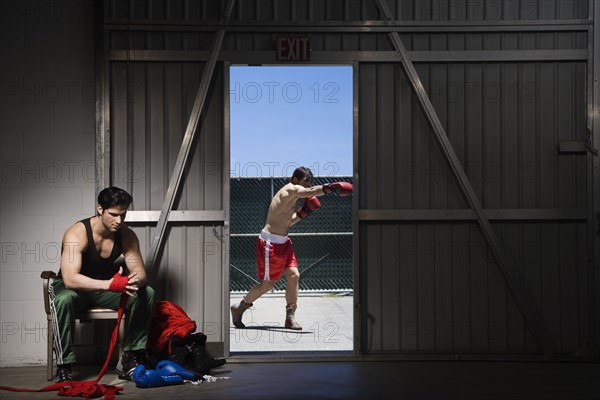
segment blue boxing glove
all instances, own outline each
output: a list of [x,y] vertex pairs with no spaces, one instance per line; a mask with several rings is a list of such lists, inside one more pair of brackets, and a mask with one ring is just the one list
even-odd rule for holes
[[201,377],[179,364],[169,360],[162,360],[158,362],[156,368],[157,372],[163,377],[168,376],[175,376],[179,377],[183,380],[193,381],[197,381],[201,380]]
[[178,375],[162,375],[159,371],[153,370],[146,370],[145,366],[140,364],[134,370],[132,375],[132,379],[138,387],[143,388],[149,388],[162,386],[175,384],[179,384],[183,383],[183,378]]

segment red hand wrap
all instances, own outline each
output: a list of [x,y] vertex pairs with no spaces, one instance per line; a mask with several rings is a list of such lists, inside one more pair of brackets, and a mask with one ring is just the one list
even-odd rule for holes
[[124,292],[126,289],[127,284],[128,286],[128,277],[124,276],[117,272],[114,276],[113,275],[112,281],[109,287],[109,291],[118,292]]

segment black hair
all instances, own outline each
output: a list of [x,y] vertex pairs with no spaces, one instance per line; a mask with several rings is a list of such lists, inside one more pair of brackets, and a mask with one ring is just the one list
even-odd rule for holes
[[299,180],[306,179],[308,179],[310,185],[313,181],[313,174],[310,168],[301,166],[295,169],[292,176],[292,179],[295,178]]
[[117,206],[122,206],[128,208],[133,200],[132,196],[126,191],[120,188],[112,186],[104,189],[98,194],[98,204],[103,208],[101,209],[106,209]]

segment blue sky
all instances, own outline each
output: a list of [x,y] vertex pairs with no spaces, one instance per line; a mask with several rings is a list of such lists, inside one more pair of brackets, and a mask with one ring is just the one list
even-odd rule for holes
[[230,72],[231,148],[231,177],[278,176],[290,177],[296,166],[304,165],[311,168],[316,176],[352,176],[352,66],[264,66],[260,67],[232,66]]

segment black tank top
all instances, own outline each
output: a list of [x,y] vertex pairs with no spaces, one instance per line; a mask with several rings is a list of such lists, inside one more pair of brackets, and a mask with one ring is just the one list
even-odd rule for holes
[[91,218],[87,218],[80,221],[85,226],[88,245],[86,250],[82,255],[82,261],[81,274],[94,279],[103,280],[111,279],[119,270],[119,266],[114,265],[115,260],[123,253],[122,238],[120,230],[115,233],[113,249],[108,258],[102,258],[95,246],[92,233],[91,222]]

